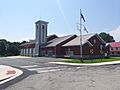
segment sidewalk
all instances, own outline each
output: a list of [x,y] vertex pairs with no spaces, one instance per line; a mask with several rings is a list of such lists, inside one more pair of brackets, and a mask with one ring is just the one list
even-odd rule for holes
[[23,73],[21,70],[8,66],[4,65],[0,65],[0,85],[13,79],[19,76]]
[[95,66],[108,65],[120,64],[120,61],[111,61],[113,62],[108,62],[96,63],[91,64],[79,63],[72,63],[60,62],[48,62],[50,63],[57,64],[68,65],[81,66]]

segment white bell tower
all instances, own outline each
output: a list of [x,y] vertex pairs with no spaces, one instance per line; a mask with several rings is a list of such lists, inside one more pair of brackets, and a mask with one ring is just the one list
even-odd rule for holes
[[35,50],[35,56],[41,56],[41,47],[44,47],[46,45],[47,41],[47,28],[48,22],[40,20],[36,22],[35,21],[36,29],[36,35],[35,33],[36,38],[35,41],[36,39]]

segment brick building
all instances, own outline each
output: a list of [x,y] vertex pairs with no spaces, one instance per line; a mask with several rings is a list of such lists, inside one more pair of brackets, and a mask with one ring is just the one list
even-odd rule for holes
[[[30,41],[26,43],[21,45],[21,55],[30,56],[42,56],[59,57],[67,57],[76,58],[80,58],[80,37],[76,35],[68,35],[60,37],[56,36],[58,35],[53,35],[47,36],[47,26],[48,22],[42,21],[40,20],[35,23],[36,25],[36,39],[34,40],[30,40]],[[106,44],[102,38],[97,34],[86,34],[88,35],[83,35],[82,38],[83,57],[84,58],[98,58],[102,56],[104,57],[109,55],[109,52],[107,50]]]

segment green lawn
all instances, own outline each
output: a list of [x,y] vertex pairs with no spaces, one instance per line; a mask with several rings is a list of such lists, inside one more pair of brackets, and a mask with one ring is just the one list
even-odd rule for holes
[[[119,61],[120,59],[120,58],[110,58],[106,59],[101,59],[103,60],[99,59],[88,60],[84,60],[84,63],[90,63],[88,64],[97,63],[106,62]],[[78,59],[63,59],[62,63],[63,62],[70,63],[80,63],[82,62]]]

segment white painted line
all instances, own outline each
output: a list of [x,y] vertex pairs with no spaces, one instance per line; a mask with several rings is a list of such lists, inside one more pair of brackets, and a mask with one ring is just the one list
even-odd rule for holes
[[21,56],[10,56],[6,57],[3,58],[31,58],[33,57]]
[[76,63],[71,63],[59,62],[48,62],[50,63],[63,65],[74,65],[79,66],[77,65],[84,66],[96,66],[105,65],[116,64],[120,64],[120,61],[111,61],[113,62],[108,62],[96,63],[90,64],[86,64],[82,63],[84,64]]
[[75,68],[80,69],[82,67],[77,67]]
[[27,70],[33,71],[40,70],[51,69],[54,67],[46,67],[44,68],[32,68]]
[[31,71],[42,70],[51,69],[55,69],[63,67],[67,67],[65,66],[59,66],[57,67],[49,67],[37,68],[33,68],[27,69]]
[[28,68],[37,67],[39,65],[29,65],[25,66],[20,66],[20,68]]
[[63,69],[52,69],[54,70],[49,70],[37,71],[37,73],[43,73],[50,72],[59,71]]
[[21,70],[14,68],[13,68],[16,72],[16,74],[10,78],[0,82],[0,84],[3,84],[19,76],[23,73]]

